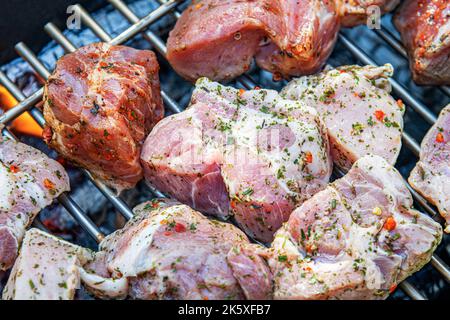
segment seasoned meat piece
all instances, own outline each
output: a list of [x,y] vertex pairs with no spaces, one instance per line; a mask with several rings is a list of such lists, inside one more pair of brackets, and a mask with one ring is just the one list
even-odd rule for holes
[[92,253],[88,250],[55,237],[37,229],[31,229],[26,232],[19,256],[16,261],[12,270],[6,286],[3,292],[3,299],[14,300],[70,300],[74,299],[75,291],[80,287],[80,279],[79,270],[80,266],[93,258]]
[[48,144],[69,160],[89,170],[95,177],[99,178],[119,192],[124,189],[131,188],[142,178],[142,170],[139,160],[142,143],[155,123],[163,117],[163,108],[160,92],[158,73],[159,68],[154,52],[134,49],[122,46],[114,46],[104,43],[96,43],[84,47],[63,57],[58,61],[55,71],[49,78],[44,90],[44,115],[48,125],[44,133]]
[[32,222],[39,211],[49,205],[63,192],[70,190],[69,179],[63,167],[57,162],[49,158],[45,154],[38,150],[19,142],[15,142],[6,138],[0,138],[0,270],[5,270],[11,267],[17,255],[18,248],[26,229]]
[[378,12],[380,15],[392,11],[400,2],[400,0],[336,0],[337,5],[341,23],[342,27],[350,27],[362,24],[372,23],[372,21],[368,21],[368,19],[372,19],[377,17]]
[[368,154],[375,154],[381,156],[391,164],[395,163],[401,148],[401,137],[403,126],[404,105],[400,100],[396,102],[390,95],[390,86],[388,80],[393,71],[391,64],[380,67],[366,66],[345,66],[318,74],[293,80],[283,90],[281,94],[287,98],[301,101],[316,108],[328,129],[332,156],[335,164],[347,171],[357,159]]
[[450,137],[450,105],[447,105],[441,112],[437,121],[429,131],[421,143],[420,160],[412,171],[408,180],[411,186],[437,207],[440,213],[446,221],[446,226],[445,231],[450,233]]
[[432,254],[442,237],[442,227],[431,218],[412,208],[413,200],[400,174],[382,158],[377,156],[365,156],[356,162],[348,174],[317,194],[293,212],[288,222],[277,233],[273,242],[269,261],[274,277],[274,299],[385,299],[395,288],[397,284],[429,262]]
[[259,67],[274,73],[274,78],[311,74],[320,70],[333,49],[339,26],[334,0],[307,0],[303,1],[289,0],[202,0],[194,3],[185,10],[170,34],[167,43],[167,58],[176,71],[185,78],[192,81],[204,76],[216,81],[229,80],[249,70],[254,56]]
[[100,288],[105,280],[128,281],[128,295],[134,299],[265,299],[271,298],[272,286],[272,278],[265,261],[255,254],[252,260],[240,257],[240,250],[256,251],[255,246],[250,244],[245,234],[231,224],[210,220],[187,206],[169,200],[155,199],[137,206],[134,210],[135,215],[123,228],[108,236],[101,244],[97,260],[86,267],[91,276],[97,274],[97,278],[89,279],[82,276],[83,284],[104,298],[115,296],[113,290],[104,291]]
[[315,110],[300,103],[282,99],[274,90],[239,90],[221,85],[203,78],[198,80],[190,106],[186,111],[166,118],[160,122],[146,139],[141,157],[145,172],[145,178],[151,185],[199,211],[224,218],[232,215],[247,234],[266,242],[271,241],[273,234],[289,216],[294,208],[326,186],[331,173],[331,163],[325,129],[319,119]]
[[410,63],[410,67],[415,83],[423,85],[450,85],[450,1],[446,0],[410,0],[404,2],[399,8],[394,19],[395,24],[401,35],[402,40],[408,53]]

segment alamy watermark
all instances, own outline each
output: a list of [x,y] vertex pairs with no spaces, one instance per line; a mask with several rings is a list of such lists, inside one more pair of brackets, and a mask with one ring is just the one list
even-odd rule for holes
[[75,5],[70,5],[72,6],[68,6],[66,12],[69,16],[66,21],[66,25],[69,30],[80,30],[81,28],[81,16]]
[[366,11],[367,19],[366,24],[369,29],[381,29],[381,10],[379,6],[376,5],[372,5],[368,7],[367,6]]

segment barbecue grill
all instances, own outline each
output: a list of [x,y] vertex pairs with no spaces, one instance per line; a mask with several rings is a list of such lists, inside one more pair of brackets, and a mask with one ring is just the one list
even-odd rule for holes
[[[389,21],[389,16],[382,19],[382,29],[369,30],[366,26],[341,31],[336,51],[328,62],[332,65],[342,64],[343,60],[349,63],[371,64],[376,65],[375,59],[381,63],[389,62],[394,64],[396,72],[403,76],[403,81],[391,80],[394,96],[403,99],[408,111],[405,117],[405,131],[403,135],[403,148],[397,166],[405,178],[417,160],[420,149],[419,143],[425,132],[436,120],[436,113],[449,101],[450,88],[444,86],[432,88],[418,88],[411,84],[407,69],[406,53]],[[164,34],[150,31],[149,27],[164,17],[171,17],[172,24],[180,14],[179,6],[186,6],[186,1],[168,0],[153,1],[159,5],[145,16],[141,17],[128,6],[123,0],[107,0],[112,7],[130,26],[113,38],[80,4],[72,7],[81,19],[83,28],[91,30],[97,40],[117,44],[123,44],[139,36],[149,43],[153,49],[159,53],[159,60],[164,59],[166,52]],[[8,77],[4,71],[0,71],[0,82],[20,103],[0,116],[0,124],[6,125],[26,111],[43,127],[45,121],[42,114],[36,106],[42,99],[43,89],[41,88],[28,96]],[[448,249],[444,247],[448,242],[448,236],[444,234],[444,239],[438,251],[433,255],[430,266],[426,266],[422,272],[438,274],[437,284],[439,295],[434,296],[448,295],[450,276]],[[58,200],[85,231],[99,243],[105,235],[69,194],[60,195]],[[177,113],[182,111],[188,101],[190,85],[179,79],[185,98],[171,96],[173,91],[181,89],[173,87],[174,81],[165,81],[169,78],[162,74],[161,79],[162,95],[167,113]],[[254,68],[231,84],[241,88],[250,89],[256,86],[279,89],[283,83],[273,81],[267,72]],[[81,170],[85,174],[125,219],[130,219],[133,214],[127,203],[101,182],[92,177],[88,170]],[[428,299],[421,276],[414,276],[399,285],[404,294],[397,293],[397,296],[418,300]],[[32,67],[36,74],[44,79],[48,78],[51,72],[31,50],[21,41],[15,47],[18,54]],[[44,29],[50,36],[67,54],[77,49],[71,40],[54,23],[50,22],[45,25]],[[441,221],[436,209],[409,186],[417,207],[437,220]],[[18,139],[5,127],[1,133],[12,139]],[[157,190],[150,190],[155,197],[165,196]],[[171,69],[165,68],[163,73],[174,73]],[[342,173],[336,171],[334,175],[338,176]],[[422,101],[433,107],[429,108]],[[365,48],[361,49],[365,41]],[[366,45],[371,42],[372,47]],[[75,184],[72,189],[78,188]]]

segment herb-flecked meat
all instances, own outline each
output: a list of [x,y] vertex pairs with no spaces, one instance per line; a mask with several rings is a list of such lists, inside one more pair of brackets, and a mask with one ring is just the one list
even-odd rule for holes
[[69,179],[65,170],[59,163],[51,159],[39,150],[22,143],[13,141],[6,138],[0,138],[0,270],[5,270],[11,267],[17,255],[20,243],[25,233],[25,229],[31,224],[37,214],[44,208],[49,205],[63,192],[70,190]]
[[266,262],[260,256],[254,255],[249,260],[246,255],[241,255],[241,251],[255,252],[257,245],[250,244],[245,234],[233,225],[208,219],[200,213],[195,211],[187,206],[170,200],[155,199],[137,206],[134,210],[135,216],[121,229],[108,236],[100,245],[100,250],[95,261],[85,266],[87,273],[81,276],[85,286],[102,298],[117,297],[117,291],[105,286],[105,282],[113,286],[115,282],[124,282],[122,286],[122,298],[126,296],[136,299],[270,299],[272,294],[272,278]]
[[142,178],[142,170],[139,159],[142,143],[156,122],[162,118],[164,112],[161,98],[158,74],[159,66],[153,51],[139,50],[123,46],[114,46],[104,43],[94,43],[79,49],[75,52],[64,56],[58,61],[55,70],[46,83],[44,94],[44,115],[47,125],[44,138],[50,146],[54,148],[63,156],[78,165],[89,170],[93,175],[118,191],[131,188]]
[[26,232],[19,256],[16,261],[12,270],[6,286],[3,291],[3,300],[73,300],[75,296],[76,290],[80,288],[80,274],[79,270],[81,266],[91,260],[93,256],[89,250],[83,248],[60,239],[37,229],[33,228]]
[[146,140],[141,157],[145,172],[145,178],[151,185],[199,211],[224,218],[233,215],[240,226],[247,234],[265,242],[271,241],[273,234],[289,216],[294,208],[326,186],[331,173],[331,163],[326,132],[315,110],[298,102],[282,99],[274,90],[237,90],[202,78],[198,80],[190,106],[185,112],[165,118],[157,125]]
[[350,27],[355,26],[360,24],[364,24],[373,25],[374,21],[368,19],[379,19],[380,15],[392,11],[400,2],[400,0],[336,0],[337,5],[340,18],[341,25],[344,27]]
[[384,299],[396,288],[397,284],[428,263],[434,250],[442,239],[442,227],[430,217],[412,208],[413,200],[400,174],[382,158],[377,156],[365,156],[356,162],[347,175],[331,184],[293,212],[288,222],[276,234],[269,256],[269,264],[274,276],[274,299]]
[[446,0],[410,0],[404,2],[399,8],[395,16],[394,20],[396,28],[398,29],[409,56],[410,66],[413,76],[415,82],[422,85],[450,85],[450,1]]
[[292,81],[283,89],[281,94],[287,98],[299,101],[316,108],[327,128],[330,142],[333,161],[341,168],[348,170],[356,160],[365,155],[372,154],[381,156],[391,164],[395,163],[401,148],[401,137],[403,129],[403,116],[405,108],[401,100],[395,101],[390,94],[390,86],[388,80],[393,71],[391,64],[380,67],[366,66],[344,66],[315,75],[302,77]]
[[450,105],[447,105],[441,112],[437,121],[428,132],[421,143],[420,160],[412,171],[408,180],[411,186],[437,207],[440,213],[446,221],[446,232],[450,232],[450,138]]

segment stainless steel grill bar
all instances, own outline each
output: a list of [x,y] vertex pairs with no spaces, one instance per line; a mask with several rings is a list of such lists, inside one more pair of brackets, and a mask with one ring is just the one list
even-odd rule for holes
[[[408,59],[408,55],[401,42],[390,33],[385,27],[381,26],[381,29],[374,29],[375,33],[385,41],[392,47],[402,56],[406,59]],[[450,96],[450,88],[447,86],[439,86],[439,89],[444,93],[449,96]]]
[[66,38],[63,34],[58,28],[58,27],[51,22],[48,22],[44,27],[44,29],[47,33],[49,35],[60,45],[61,45],[65,52],[73,52],[76,50],[76,46]]
[[[391,84],[394,92],[408,105],[409,105],[418,113],[430,124],[434,124],[437,118],[429,109],[420,102],[413,97],[407,90],[394,79],[390,79]],[[366,64],[371,65],[377,65],[374,60],[369,57],[359,48],[354,44],[344,35],[341,32],[338,37],[343,44],[354,56],[356,58]]]
[[[88,170],[81,169],[83,173],[87,176],[102,193],[114,206],[124,217],[130,218],[133,216],[132,212],[126,204],[119,197],[115,195],[113,191],[109,188],[102,182],[95,178],[90,174]],[[21,57],[30,64],[37,73],[46,80],[50,76],[50,72],[46,68],[39,60],[31,50],[22,42],[20,42],[15,46],[16,50]],[[41,125],[45,124],[45,119],[43,124],[42,122]],[[41,116],[42,120],[43,120],[42,114]]]
[[428,300],[426,296],[420,293],[412,284],[407,281],[403,281],[399,286],[404,292],[414,300]]

